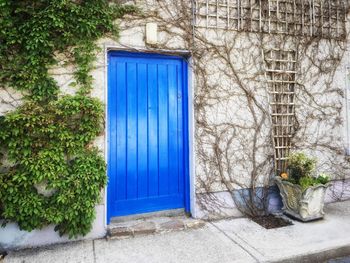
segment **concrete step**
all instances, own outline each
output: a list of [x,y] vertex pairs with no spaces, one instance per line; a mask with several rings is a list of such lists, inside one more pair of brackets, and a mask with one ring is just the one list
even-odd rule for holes
[[111,219],[111,223],[118,223],[123,222],[132,221],[140,219],[154,218],[159,217],[167,217],[186,216],[184,209],[172,209],[170,210],[166,210],[154,212],[138,214],[125,216],[113,217]]
[[201,220],[192,218],[191,218],[184,215],[180,216],[163,216],[149,217],[137,219],[126,221],[116,222],[112,222],[108,227],[108,232],[107,237],[113,239],[121,239],[152,234],[170,232],[183,230],[190,229],[197,229],[203,227],[205,224],[205,222]]

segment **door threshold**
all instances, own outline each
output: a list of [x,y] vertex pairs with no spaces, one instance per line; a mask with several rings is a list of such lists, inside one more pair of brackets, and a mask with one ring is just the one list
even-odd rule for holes
[[110,224],[117,223],[125,222],[142,219],[146,219],[154,217],[171,217],[184,216],[185,214],[185,212],[183,208],[179,209],[175,209],[159,211],[154,212],[137,214],[124,216],[112,217],[110,221]]
[[190,217],[185,214],[183,209],[178,209],[174,210],[168,210],[154,213],[150,213],[133,216],[129,216],[116,219],[124,221],[115,221],[108,225],[107,239],[120,239],[136,237],[153,234],[159,234],[177,231],[195,229],[201,228],[205,226],[205,222],[199,219],[195,219]]

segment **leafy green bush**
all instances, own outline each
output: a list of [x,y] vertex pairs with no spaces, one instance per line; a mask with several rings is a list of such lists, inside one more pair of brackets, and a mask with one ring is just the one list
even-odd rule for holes
[[[70,238],[86,234],[90,231],[95,214],[95,205],[99,202],[101,189],[106,185],[107,179],[104,159],[92,145],[93,140],[103,131],[103,106],[101,102],[90,97],[93,81],[91,74],[97,48],[95,41],[106,34],[117,37],[118,30],[115,19],[135,10],[135,7],[112,4],[106,0],[91,0],[81,1],[65,0],[49,1],[45,0],[29,1],[2,0],[0,4],[0,86],[8,86],[20,91],[25,91],[24,103],[15,110],[0,118],[0,156],[6,156],[6,161],[0,160],[0,218],[18,223],[21,229],[29,231],[53,223],[61,235],[68,234]],[[76,95],[60,96],[59,86],[49,73],[48,69],[57,63],[56,55],[61,52],[76,69],[73,73],[77,90]],[[39,192],[36,186],[43,183],[52,191],[52,195],[46,196]]]

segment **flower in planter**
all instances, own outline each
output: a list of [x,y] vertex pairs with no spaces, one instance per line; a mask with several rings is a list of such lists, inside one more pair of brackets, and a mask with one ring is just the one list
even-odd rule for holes
[[282,173],[280,174],[282,175],[280,175],[282,179],[287,180],[289,177],[288,173],[284,172]]

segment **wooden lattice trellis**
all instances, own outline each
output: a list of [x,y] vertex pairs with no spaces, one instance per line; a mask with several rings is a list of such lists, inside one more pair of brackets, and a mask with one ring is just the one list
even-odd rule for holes
[[270,109],[271,122],[273,128],[272,133],[274,148],[275,170],[277,174],[286,171],[286,161],[291,148],[291,139],[294,132],[295,122],[295,98],[296,76],[297,52],[293,50],[285,50],[273,49],[271,50],[263,51],[263,56],[265,64],[266,85]]
[[195,20],[195,26],[200,27],[222,29],[253,32],[276,33],[294,35],[313,36],[338,39],[345,37],[346,33],[345,25],[346,13],[346,1],[342,0],[195,0],[194,10]]
[[[348,1],[340,0],[194,0],[193,10],[195,26],[199,28],[233,30],[237,31],[289,35],[293,36],[314,37],[332,39],[346,39],[346,15],[349,5]],[[273,49],[262,52],[265,63],[265,70],[272,128],[272,132],[274,148],[275,166],[276,173],[280,173],[286,170],[287,160],[291,147],[291,140],[294,133],[295,121],[295,95],[297,54],[296,50],[287,50]]]

